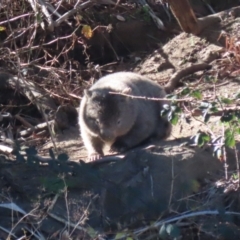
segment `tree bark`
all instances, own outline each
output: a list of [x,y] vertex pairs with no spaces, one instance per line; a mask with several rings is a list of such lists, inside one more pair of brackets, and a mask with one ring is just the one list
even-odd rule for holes
[[202,29],[199,24],[198,20],[195,15],[191,6],[188,0],[168,0],[168,2],[170,6],[172,12],[176,18],[180,26],[183,31],[188,33],[192,33],[196,35],[200,33]]

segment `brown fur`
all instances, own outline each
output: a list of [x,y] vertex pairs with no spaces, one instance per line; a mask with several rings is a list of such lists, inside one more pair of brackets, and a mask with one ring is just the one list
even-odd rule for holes
[[132,148],[151,138],[157,138],[161,139],[169,136],[171,129],[170,123],[166,120],[160,117],[160,112],[164,103],[163,101],[153,101],[128,97],[117,94],[111,94],[108,92],[122,93],[128,91],[130,95],[136,96],[162,98],[166,95],[165,91],[156,83],[138,74],[127,72],[120,72],[108,75],[98,80],[89,90],[85,90],[85,93],[80,105],[79,118],[79,124],[83,141],[88,151],[89,157],[92,160],[97,159],[103,155],[103,150],[106,145],[110,146],[112,151],[122,152]]

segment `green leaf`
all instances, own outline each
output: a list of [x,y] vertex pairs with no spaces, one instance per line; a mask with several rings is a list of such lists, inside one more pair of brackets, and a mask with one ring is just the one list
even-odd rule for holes
[[232,176],[233,179],[236,180],[238,179],[238,174],[237,173],[233,173]]
[[178,122],[179,118],[177,114],[173,113],[169,114],[168,118],[171,123],[171,124],[176,125]]
[[64,184],[63,180],[58,177],[54,175],[53,176],[45,177],[41,178],[41,183],[46,190],[54,193],[58,193],[62,191],[65,187],[65,182]]
[[176,105],[171,105],[171,110],[176,113],[181,113],[182,112],[180,107],[179,107]]
[[218,79],[212,76],[205,76],[204,79],[205,83],[206,82],[216,83],[218,80]]
[[236,128],[235,131],[237,134],[240,134],[240,128]]
[[209,109],[213,112],[219,112],[218,108],[215,106],[214,106]]
[[190,89],[187,87],[183,89],[180,94],[183,96],[184,96],[190,93]]
[[202,142],[204,143],[202,144],[205,144],[209,142],[210,140],[210,136],[205,133],[202,133],[200,136],[199,140]]
[[205,133],[203,132],[201,132],[197,134],[194,138],[194,142],[200,147],[201,147],[210,141],[210,136],[209,136]]
[[87,230],[88,235],[89,234],[92,239],[97,238],[98,232],[91,227],[88,227]]
[[126,237],[126,233],[122,232],[121,232],[117,233],[117,234],[114,239],[116,240],[120,239],[124,239]]
[[231,148],[235,146],[236,144],[234,136],[234,133],[229,129],[228,128],[225,132],[225,144],[226,146]]
[[231,131],[228,127],[228,129],[226,129],[224,135],[225,133],[225,137],[228,137],[232,135]]
[[207,82],[211,82],[212,81],[212,77],[211,77],[207,75],[204,77],[204,80]]
[[202,99],[202,95],[200,91],[198,90],[194,90],[196,91],[193,91],[191,95],[196,98],[200,100]]
[[200,188],[200,185],[198,181],[194,179],[191,181],[191,190],[196,193],[199,192]]
[[229,104],[233,103],[233,100],[226,98],[222,98],[221,101],[222,103]]

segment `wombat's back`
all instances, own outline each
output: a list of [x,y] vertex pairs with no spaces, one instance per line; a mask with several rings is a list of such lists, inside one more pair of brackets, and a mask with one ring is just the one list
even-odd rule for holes
[[128,89],[129,87],[130,91],[130,95],[140,96],[153,97],[164,97],[166,94],[163,88],[162,88],[156,83],[148,78],[135,73],[129,72],[118,72],[116,73],[110,74],[103,77],[98,80],[90,89],[90,90],[99,89],[103,88],[101,89],[109,88],[117,92],[122,92]]

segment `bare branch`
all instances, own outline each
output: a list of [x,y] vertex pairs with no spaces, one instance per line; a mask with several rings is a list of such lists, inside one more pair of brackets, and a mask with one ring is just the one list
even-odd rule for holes
[[93,2],[92,0],[88,0],[88,1],[83,3],[79,6],[77,7],[75,4],[75,8],[67,12],[58,19],[55,21],[54,26],[55,27],[59,26],[61,22],[65,21],[68,18],[80,10],[81,10],[90,6],[94,3]]
[[49,25],[49,27],[48,27],[50,31],[53,31],[54,27],[53,25],[53,21],[52,18],[47,9],[47,6],[44,0],[39,0],[39,3],[41,7],[43,13],[46,17],[47,21]]

